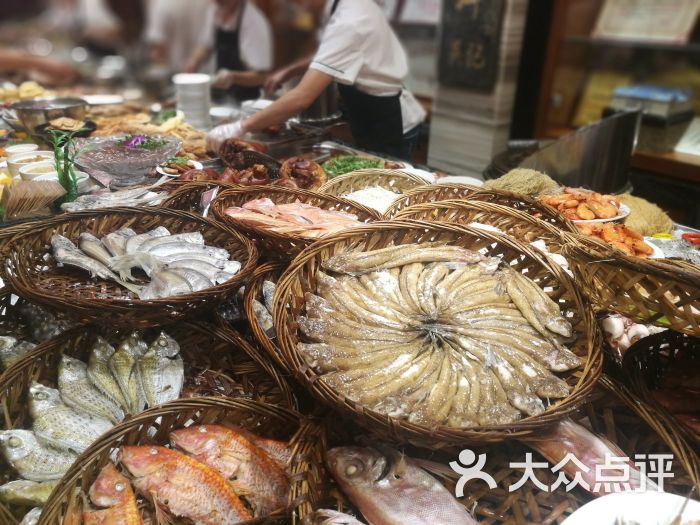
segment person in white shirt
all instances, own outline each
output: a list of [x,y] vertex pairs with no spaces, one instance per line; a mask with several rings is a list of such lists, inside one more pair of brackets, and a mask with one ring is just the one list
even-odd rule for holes
[[210,21],[207,15],[210,8],[214,6],[213,0],[148,0],[146,27],[143,38],[150,47],[151,60],[164,63],[173,71],[181,71],[186,67],[194,49],[202,42],[202,34],[213,29],[207,26]]
[[346,108],[355,143],[361,148],[406,159],[410,148],[405,136],[410,135],[425,118],[425,112],[411,94],[403,88],[402,80],[408,75],[408,61],[404,50],[380,7],[374,0],[327,0],[328,23],[323,31],[319,47],[313,59],[300,61],[272,75],[265,87],[269,90],[302,71],[306,71],[297,86],[264,110],[244,120],[216,128],[208,134],[209,147],[215,150],[227,138],[236,137],[280,123],[306,109],[335,80]]
[[198,48],[188,62],[185,71],[190,72],[197,71],[215,52],[218,72],[213,82],[214,87],[229,90],[234,97],[240,101],[259,98],[261,88],[269,71],[274,67],[274,45],[272,28],[264,13],[250,0],[215,0],[215,4],[207,10],[205,26]]

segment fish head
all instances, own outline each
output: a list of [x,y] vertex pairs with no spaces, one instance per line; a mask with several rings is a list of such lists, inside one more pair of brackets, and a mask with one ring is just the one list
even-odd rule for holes
[[385,472],[389,465],[386,457],[375,449],[359,447],[340,447],[329,450],[327,454],[327,462],[332,475],[342,484],[346,484],[358,486],[363,485],[367,486],[372,484],[383,477]]
[[96,505],[102,507],[112,507],[124,500],[125,496],[129,496],[130,486],[128,479],[119,472],[113,464],[107,463],[103,468],[89,490],[89,495],[92,502]]
[[13,463],[22,459],[31,454],[33,450],[39,447],[38,443],[34,435],[31,431],[15,429],[11,430],[0,431],[0,449],[9,463]]
[[176,430],[170,433],[170,436],[172,444],[192,455],[197,456],[208,455],[218,449],[218,445],[220,441],[229,439],[231,430],[215,425],[193,425],[189,427]]
[[51,245],[53,250],[55,251],[59,249],[74,249],[75,246],[70,240],[63,236],[58,234],[56,234],[51,237]]
[[59,375],[65,379],[68,380],[81,377],[85,373],[86,365],[82,361],[63,354],[59,367]]
[[136,331],[134,331],[125,338],[119,345],[117,349],[118,352],[126,352],[130,355],[135,356],[140,356],[144,354],[147,349],[146,345],[141,338],[140,333]]
[[0,350],[10,349],[16,345],[18,341],[17,339],[11,336],[0,336]]
[[114,349],[110,343],[101,336],[97,336],[95,343],[92,349],[92,353],[96,356],[102,358],[109,358],[114,353]]
[[157,353],[162,356],[172,358],[178,355],[180,350],[180,346],[176,340],[164,332],[161,332],[157,339],[152,344],[151,348],[155,348]]
[[61,402],[59,391],[36,382],[29,387],[29,401],[30,413],[34,415],[59,406]]
[[123,446],[120,450],[119,459],[124,466],[128,469],[131,474],[137,477],[143,477],[152,474],[165,467],[172,460],[169,449],[158,446]]

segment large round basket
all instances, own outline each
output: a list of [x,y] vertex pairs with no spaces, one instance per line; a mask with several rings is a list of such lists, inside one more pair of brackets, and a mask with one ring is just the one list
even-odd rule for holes
[[262,295],[263,285],[265,281],[277,282],[287,266],[286,264],[271,262],[259,266],[252,275],[248,285],[247,284],[243,305],[249,327],[254,338],[260,346],[275,363],[283,368],[285,367],[281,352],[275,341],[269,338],[260,324],[254,311],[254,299],[264,304],[264,299]]
[[181,186],[170,194],[170,197],[163,202],[160,207],[184,211],[201,215],[202,211],[201,199],[205,192],[218,188],[220,192],[226,189],[240,188],[240,186],[234,184],[215,181],[193,181]]
[[[20,295],[32,301],[63,312],[83,321],[92,321],[137,328],[170,323],[214,308],[233,294],[246,280],[254,268],[258,253],[250,241],[229,227],[185,212],[165,209],[116,208],[108,210],[79,212],[66,215],[63,219],[39,226],[13,237],[7,258],[7,276],[11,287]],[[88,232],[99,238],[120,228],[129,227],[141,234],[158,226],[165,226],[171,233],[200,232],[208,245],[224,248],[229,252],[231,259],[241,263],[241,270],[227,282],[201,291],[157,300],[141,300],[114,282],[91,278],[86,271],[58,267],[51,254],[51,236],[61,234],[76,243],[80,233]]]
[[539,239],[544,240],[549,250],[559,252],[564,243],[569,242],[570,238],[566,233],[550,223],[539,219],[531,215],[513,208],[490,202],[469,199],[467,200],[453,200],[409,206],[398,213],[394,219],[399,220],[418,220],[434,222],[442,222],[468,226],[473,223],[482,224],[496,228],[502,232],[524,243],[531,243]]
[[598,240],[577,236],[577,242],[567,245],[563,251],[577,273],[581,276],[598,308],[615,311],[645,324],[654,324],[693,336],[700,337],[700,269],[689,263],[673,260],[652,260],[629,256]]
[[[594,386],[601,372],[602,358],[600,334],[591,309],[574,280],[556,264],[550,263],[533,249],[503,235],[461,226],[415,221],[393,221],[380,223],[337,234],[316,243],[298,256],[278,282],[274,300],[274,324],[287,368],[316,397],[325,403],[352,417],[360,424],[383,438],[433,448],[457,446],[469,443],[490,443],[526,436],[560,419],[571,412],[584,401]],[[370,410],[340,394],[323,381],[318,373],[308,365],[296,348],[300,339],[296,319],[305,312],[305,293],[316,291],[316,277],[324,260],[335,254],[351,251],[364,251],[396,245],[429,242],[439,242],[481,252],[488,256],[497,256],[517,271],[525,273],[550,295],[574,326],[578,338],[569,346],[584,362],[582,368],[561,376],[571,387],[570,396],[551,404],[541,415],[527,417],[513,424],[463,428],[441,426],[430,428]]]
[[395,200],[391,207],[387,209],[384,215],[387,219],[395,217],[402,210],[409,206],[445,200],[459,200],[464,199],[480,190],[481,188],[474,186],[464,184],[450,183],[434,184],[420,186],[407,192],[403,195]]
[[[272,522],[299,512],[300,508],[311,506],[309,502],[319,499],[308,492],[318,486],[313,482],[316,472],[303,471],[307,466],[311,450],[315,445],[318,434],[310,434],[297,413],[283,408],[243,399],[192,398],[171,403],[143,413],[137,417],[120,425],[104,436],[84,453],[64,477],[61,484],[44,507],[39,525],[63,525],[66,519],[79,513],[86,494],[103,466],[113,460],[117,451],[124,445],[165,445],[169,443],[169,435],[172,430],[195,425],[208,424],[231,425],[251,431],[262,437],[288,441],[292,452],[292,457],[286,468],[292,483],[292,489],[287,507],[276,510],[271,514],[246,523]],[[145,501],[140,506],[144,518],[153,517],[154,512],[150,502]]]
[[400,170],[368,169],[351,172],[331,179],[319,188],[317,192],[342,197],[356,191],[377,186],[401,195],[418,187],[426,185],[426,181],[420,177]]
[[324,195],[308,191],[283,188],[263,187],[255,188],[231,189],[221,193],[214,201],[212,205],[212,210],[216,218],[221,222],[230,226],[243,233],[257,244],[262,257],[275,260],[291,260],[304,248],[316,240],[298,235],[284,234],[273,232],[267,229],[252,225],[229,216],[225,212],[230,207],[241,207],[247,202],[257,199],[268,198],[276,204],[282,204],[299,202],[315,206],[325,210],[341,211],[356,215],[359,221],[366,223],[373,222],[381,219],[381,215],[375,211],[353,202],[329,195]]
[[[185,384],[182,396],[205,395],[232,398],[244,398],[290,408],[295,407],[295,400],[289,385],[260,353],[232,330],[224,330],[209,324],[182,323],[165,328],[166,333],[178,340],[185,365]],[[21,428],[30,429],[32,422],[28,407],[28,389],[32,382],[39,382],[55,389],[57,382],[57,370],[63,354],[87,362],[91,350],[99,334],[115,345],[130,332],[102,328],[92,325],[86,325],[69,331],[39,346],[0,377],[0,405],[2,412],[1,429]],[[158,335],[160,329],[152,329],[144,332],[144,339],[149,342]],[[0,503],[0,517],[4,514],[12,515],[12,510]],[[11,469],[0,460],[1,471],[9,477]],[[10,480],[3,477],[2,482]]]

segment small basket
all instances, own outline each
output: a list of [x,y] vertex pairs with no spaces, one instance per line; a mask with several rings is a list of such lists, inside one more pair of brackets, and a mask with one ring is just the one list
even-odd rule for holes
[[364,189],[378,186],[401,195],[421,186],[425,186],[427,184],[425,180],[418,176],[398,170],[372,169],[351,172],[331,179],[319,188],[317,192],[332,195],[338,197],[342,197],[353,192]]
[[[591,310],[574,280],[558,266],[550,263],[533,249],[506,236],[462,226],[414,221],[391,221],[342,232],[317,242],[297,257],[278,282],[274,302],[274,324],[287,369],[317,398],[340,412],[351,416],[361,425],[383,438],[392,441],[406,442],[435,449],[471,443],[495,443],[508,439],[525,437],[571,413],[584,401],[595,385],[602,368],[601,336]],[[431,428],[401,420],[370,410],[340,394],[326,384],[297,351],[297,318],[304,310],[306,292],[315,291],[315,277],[321,266],[322,261],[337,253],[385,248],[393,244],[421,243],[438,241],[481,252],[488,256],[499,256],[516,271],[524,272],[542,288],[551,289],[548,293],[568,316],[579,336],[569,348],[586,361],[581,368],[563,377],[571,387],[570,395],[549,407],[545,412],[537,416],[527,417],[513,424],[465,428],[453,428],[442,426]]]
[[[223,330],[208,324],[183,323],[179,325],[165,328],[166,332],[178,341],[185,364],[185,392],[231,397],[241,397],[272,405],[295,408],[295,400],[289,385],[259,352],[232,330]],[[57,372],[60,361],[64,354],[86,362],[97,335],[101,335],[114,344],[127,335],[129,331],[107,330],[96,327],[84,326],[72,330],[39,346],[0,376],[0,404],[3,416],[0,420],[0,428],[31,428],[31,418],[28,408],[27,396],[30,384],[35,381],[55,387],[57,383]],[[9,508],[0,503],[0,517],[13,514]],[[153,329],[145,339],[150,342],[157,336],[159,330]],[[0,460],[1,471],[9,473],[11,469]],[[0,477],[0,482],[9,481]]]
[[[229,227],[180,211],[164,209],[115,208],[108,211],[103,210],[79,212],[66,215],[63,219],[40,225],[13,237],[8,253],[7,274],[10,285],[18,294],[32,301],[66,313],[79,320],[88,322],[92,321],[137,328],[169,323],[192,316],[201,311],[214,308],[236,292],[252,272],[257,258],[257,251],[252,243]],[[61,234],[75,242],[81,232],[89,232],[99,238],[123,227],[130,227],[139,232],[148,231],[158,226],[165,226],[172,233],[201,232],[207,244],[228,249],[232,259],[241,262],[241,269],[233,278],[222,284],[197,292],[162,299],[145,301],[134,298],[121,286],[110,281],[90,279],[89,274],[81,270],[59,269],[51,256],[45,261],[45,255],[51,253],[50,238],[55,234]]]
[[228,207],[235,206],[241,207],[246,203],[254,199],[269,198],[276,204],[280,204],[300,202],[316,206],[325,210],[342,211],[356,215],[359,221],[366,223],[381,220],[381,215],[377,212],[354,202],[329,195],[320,194],[308,191],[283,188],[258,187],[256,188],[232,189],[221,193],[214,201],[212,205],[212,210],[216,218],[221,222],[230,226],[243,233],[257,244],[262,257],[270,259],[285,260],[291,260],[303,249],[313,243],[316,239],[310,239],[297,235],[283,234],[271,231],[261,227],[251,225],[228,216],[225,211]]
[[459,200],[464,199],[480,190],[481,188],[474,186],[464,184],[450,183],[434,184],[421,186],[409,191],[395,200],[391,207],[387,209],[384,215],[387,219],[395,217],[400,211],[412,205],[430,203],[445,200]]
[[204,193],[218,187],[220,192],[229,189],[235,189],[241,186],[233,184],[215,181],[193,181],[181,186],[171,193],[170,197],[161,203],[160,207],[165,208],[183,211],[200,215],[202,214],[201,200]]
[[651,260],[628,256],[598,240],[575,235],[575,241],[566,246],[563,251],[577,273],[581,277],[598,308],[614,311],[645,324],[654,324],[693,336],[700,337],[700,269],[686,262],[671,260]]
[[111,461],[118,449],[126,445],[166,445],[169,440],[169,433],[175,429],[203,424],[232,424],[268,438],[289,440],[294,455],[287,469],[290,474],[293,487],[287,508],[278,510],[269,515],[244,523],[259,523],[282,519],[318,498],[308,494],[313,485],[307,482],[307,472],[300,472],[300,467],[307,465],[309,450],[314,448],[317,435],[307,433],[308,428],[301,423],[301,416],[290,410],[258,402],[242,399],[204,398],[193,398],[171,403],[146,412],[116,427],[88,449],[70,469],[43,509],[39,524],[44,525],[63,525],[65,519],[80,511],[82,500],[81,493],[86,494],[103,466]]
[[563,244],[569,241],[569,236],[552,224],[539,219],[529,214],[513,208],[490,202],[469,199],[467,200],[449,200],[410,206],[402,210],[395,216],[395,220],[419,220],[431,222],[435,221],[468,226],[474,222],[494,227],[506,234],[518,240],[528,244],[542,238],[550,251],[559,252]]

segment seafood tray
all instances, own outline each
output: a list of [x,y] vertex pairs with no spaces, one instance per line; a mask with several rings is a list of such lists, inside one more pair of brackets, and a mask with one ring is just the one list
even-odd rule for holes
[[[562,487],[550,492],[542,491],[530,481],[511,492],[510,487],[523,479],[524,470],[511,464],[525,459],[525,454],[533,451],[523,443],[510,442],[484,447],[471,448],[475,455],[486,454],[486,462],[482,470],[493,477],[498,486],[492,490],[480,479],[471,479],[463,486],[464,496],[457,501],[466,507],[480,525],[521,525],[561,523],[579,508],[592,500],[593,496],[578,487],[569,491]],[[636,454],[671,453],[659,432],[627,407],[625,402],[607,387],[596,389],[592,395],[593,400],[582,407],[572,418],[584,438],[589,430],[621,449],[625,456],[632,457]],[[417,459],[430,475],[437,479],[453,494],[460,477],[446,465],[456,460],[463,447],[448,451],[434,451],[405,447],[399,450],[409,457]],[[376,445],[377,441],[362,435],[362,431],[343,421],[327,418],[327,447],[332,448],[358,443]],[[334,483],[327,499],[314,509],[329,509],[357,516],[361,523],[367,523],[357,508]],[[686,496],[694,483],[687,473],[687,465],[676,455],[673,465],[673,478],[667,480],[665,491]],[[546,469],[536,469],[537,478],[545,485],[550,486],[556,482],[557,475]],[[589,455],[588,442],[580,440],[572,444],[579,449],[570,451],[579,459]],[[373,496],[382,491],[377,484],[368,484],[368,496]],[[410,500],[400,500],[403,506],[412,508]],[[532,461],[544,460],[536,451]],[[411,492],[411,498],[419,498],[418,494]]]
[[469,198],[465,200],[447,200],[423,204],[416,204],[403,209],[395,216],[395,220],[415,220],[443,222],[468,226],[473,223],[478,223],[496,228],[503,233],[523,242],[531,243],[539,239],[544,240],[549,252],[559,252],[563,244],[571,241],[567,234],[550,223],[513,208],[485,201],[473,200]]
[[359,221],[366,223],[380,220],[381,216],[375,211],[355,203],[329,195],[324,195],[303,190],[295,190],[284,188],[261,187],[257,188],[233,189],[221,193],[214,201],[211,208],[215,217],[221,222],[230,226],[241,232],[256,243],[263,258],[289,260],[296,256],[300,251],[311,244],[314,240],[297,235],[276,233],[262,227],[252,226],[228,216],[225,212],[230,206],[242,206],[251,200],[269,198],[276,204],[294,203],[299,202],[315,206],[325,210],[340,211],[356,215]]
[[340,197],[356,191],[375,186],[378,186],[399,194],[403,194],[418,187],[426,185],[425,180],[418,176],[403,172],[399,170],[362,170],[353,172],[333,178],[318,189],[318,192],[332,195]]
[[[170,464],[181,470],[189,469],[190,475],[172,478],[148,489],[157,495],[165,486],[183,484],[179,493],[185,494],[191,492],[197,496],[188,500],[187,512],[197,512],[231,491],[221,474],[211,475],[213,467],[203,466],[193,459],[187,459],[170,449],[156,448],[170,443],[171,431],[185,429],[197,429],[200,433],[208,425],[232,426],[253,442],[250,433],[261,438],[288,442],[283,452],[287,459],[285,470],[289,477],[291,488],[285,506],[263,515],[256,516],[255,522],[278,520],[309,507],[319,498],[309,494],[319,477],[317,466],[310,463],[310,459],[320,457],[313,450],[322,445],[323,434],[309,432],[309,426],[302,423],[300,415],[290,410],[254,401],[242,399],[190,398],[142,414],[116,428],[93,445],[68,472],[45,506],[40,523],[44,525],[59,525],[80,515],[90,489],[103,467],[118,457],[116,464],[119,474],[129,473],[139,452],[145,450],[152,456],[176,458]],[[137,492],[139,510],[145,519],[154,517],[153,501]],[[131,486],[148,477],[139,474],[136,479],[131,476],[120,479]],[[233,504],[228,500],[225,505],[214,507],[218,514]],[[217,493],[214,488],[219,483],[226,486]],[[268,480],[269,468],[263,473]],[[175,504],[179,497],[169,502]],[[74,523],[82,523],[79,517]]]
[[569,260],[574,270],[581,277],[598,309],[614,311],[641,323],[664,327],[700,338],[700,268],[687,262],[675,260],[649,260],[627,255],[596,239],[576,236],[578,242],[567,245],[562,252]]
[[[211,310],[232,295],[245,281],[254,268],[258,253],[250,241],[227,226],[188,213],[168,209],[116,208],[108,210],[78,212],[36,227],[15,236],[7,250],[7,278],[12,288],[20,295],[39,304],[64,312],[81,321],[93,321],[138,328],[173,322],[193,315],[203,310]],[[166,227],[171,233],[200,232],[207,245],[225,249],[233,261],[241,262],[241,268],[232,278],[221,284],[198,291],[161,299],[145,300],[137,299],[123,287],[111,281],[91,279],[88,273],[82,270],[59,268],[55,259],[51,256],[51,238],[58,234],[76,242],[81,233],[87,232],[99,238],[128,226],[138,233],[150,231],[157,227]]]
[[[223,329],[211,325],[185,323],[165,328],[167,334],[177,342],[184,366],[184,385],[178,403],[186,397],[207,395],[225,398],[245,398],[278,406],[293,407],[295,402],[292,392],[286,382],[260,353],[231,329]],[[0,384],[0,402],[3,407],[2,429],[32,429],[32,419],[29,408],[30,385],[36,381],[53,389],[58,384],[57,373],[63,355],[89,363],[92,350],[101,337],[115,345],[129,335],[129,331],[101,330],[94,327],[84,326],[72,330],[42,345],[3,375]],[[142,334],[144,341],[158,340],[160,330],[152,329]],[[0,504],[0,515],[12,515],[11,510],[19,511],[21,509]],[[1,459],[0,470],[6,473],[12,472]],[[4,475],[0,482],[10,481]],[[207,353],[202,355],[202,348],[207,348]]]
[[202,215],[201,200],[204,193],[218,187],[220,192],[229,189],[241,188],[234,184],[217,181],[191,181],[179,187],[171,193],[169,198],[164,201],[160,206],[164,208],[173,209],[195,214]]
[[[392,221],[353,229],[318,241],[296,258],[280,280],[275,293],[273,318],[278,340],[287,369],[317,398],[341,412],[353,417],[358,423],[386,439],[407,442],[436,449],[468,443],[494,443],[508,439],[525,437],[571,413],[585,400],[599,378],[602,367],[601,336],[589,305],[576,282],[557,265],[549,262],[535,250],[508,237],[477,229],[441,223],[430,223],[415,221]],[[479,253],[481,258],[499,257],[508,275],[526,275],[539,289],[539,296],[546,294],[557,306],[569,327],[568,355],[575,354],[575,366],[554,365],[564,373],[558,375],[557,383],[565,382],[567,393],[556,399],[550,399],[545,407],[516,421],[462,425],[427,424],[396,417],[367,407],[351,399],[321,379],[321,375],[309,365],[297,346],[301,337],[301,315],[309,314],[306,293],[318,293],[317,279],[322,275],[322,265],[334,255],[347,254],[337,260],[369,251],[395,246],[427,243],[447,244],[453,252],[463,249]],[[410,249],[411,258],[417,250]],[[432,330],[431,324],[424,329]],[[314,322],[305,325],[314,327]]]

